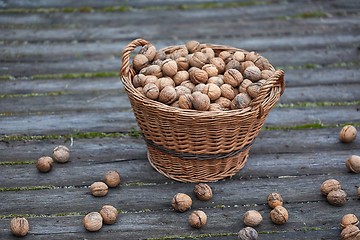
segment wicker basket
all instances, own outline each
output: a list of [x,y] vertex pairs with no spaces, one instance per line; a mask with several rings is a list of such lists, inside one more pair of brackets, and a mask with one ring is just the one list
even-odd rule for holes
[[[130,54],[135,48],[148,44],[146,40],[136,39],[124,48],[122,55],[122,66],[120,72],[120,76],[133,108],[136,119],[148,148],[148,159],[151,165],[159,172],[172,179],[183,182],[207,182],[219,180],[236,174],[246,163],[251,146],[263,125],[268,114],[284,91],[284,72],[280,70],[275,71],[273,76],[269,78],[261,88],[258,95],[247,108],[240,110],[218,111],[208,111],[186,110],[170,106],[147,98],[134,88],[132,84],[132,79],[135,74],[130,62]],[[226,50],[231,52],[240,51],[247,53],[247,51],[227,46],[206,44],[207,47],[211,47],[216,53]],[[167,54],[185,46],[171,46],[163,49]]]

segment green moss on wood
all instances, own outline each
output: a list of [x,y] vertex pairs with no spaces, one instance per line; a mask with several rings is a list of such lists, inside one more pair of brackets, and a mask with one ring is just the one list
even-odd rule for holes
[[22,187],[4,187],[0,188],[0,192],[11,191],[30,191],[39,190],[50,189],[54,189],[57,187],[50,185],[46,186],[38,186]]
[[306,108],[325,107],[329,107],[348,106],[353,106],[360,105],[360,100],[358,101],[354,101],[334,102],[329,101],[313,102],[308,102],[288,103],[280,103],[275,106],[275,107],[280,108]]
[[35,160],[32,160],[28,161],[10,161],[0,162],[0,165],[28,165],[35,164],[36,162]]
[[51,96],[58,96],[67,94],[71,94],[71,92],[57,91],[53,91],[51,92],[39,93],[35,93],[17,94],[0,94],[0,99],[7,98],[11,98],[30,97],[34,97]]

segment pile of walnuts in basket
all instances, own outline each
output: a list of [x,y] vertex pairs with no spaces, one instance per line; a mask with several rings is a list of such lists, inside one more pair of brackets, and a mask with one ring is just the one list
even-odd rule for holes
[[260,88],[266,81],[274,73],[274,69],[267,59],[254,52],[248,52],[234,49],[228,50],[215,50],[208,45],[200,43],[196,41],[189,41],[183,46],[178,46],[170,50],[158,50],[151,44],[145,45],[141,49],[133,58],[133,68],[136,73],[132,80],[133,85],[137,90],[148,98],[161,102],[168,105],[185,109],[193,109],[201,111],[212,111],[236,109],[242,109],[248,107],[253,99],[257,97]]

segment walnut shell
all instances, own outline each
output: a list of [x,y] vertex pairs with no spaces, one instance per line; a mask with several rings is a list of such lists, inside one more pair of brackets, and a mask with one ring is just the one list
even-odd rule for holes
[[328,179],[321,184],[320,189],[321,193],[326,196],[330,192],[334,190],[338,190],[341,189],[341,185],[339,181],[335,179]]
[[55,147],[53,151],[52,158],[57,162],[61,163],[65,163],[69,161],[70,157],[70,151],[66,146],[60,145],[56,147]]
[[234,69],[228,69],[224,74],[224,83],[230,84],[233,87],[238,87],[241,83],[243,81],[243,77],[241,73],[238,70]]
[[51,157],[47,156],[43,156],[38,159],[36,163],[36,168],[37,168],[39,172],[45,173],[51,171],[53,164],[53,159]]
[[182,86],[189,88],[191,91],[194,89],[195,86],[196,85],[189,80],[187,80],[183,82],[179,85]]
[[136,72],[138,72],[142,69],[148,66],[149,64],[149,60],[145,55],[141,54],[136,54],[133,59],[133,66]]
[[247,53],[245,57],[245,61],[249,61],[256,62],[257,60],[260,56],[259,54],[253,51],[252,51],[248,53]]
[[226,98],[230,100],[233,100],[236,95],[237,95],[235,91],[234,91],[235,89],[229,84],[224,84],[220,86],[221,92],[221,96]]
[[240,72],[244,73],[245,69],[250,66],[255,66],[254,62],[250,61],[244,61],[246,62],[242,62],[240,66]]
[[89,232],[94,232],[99,230],[102,228],[103,220],[103,219],[100,213],[96,212],[89,212],[83,219],[83,224],[86,230],[91,231]]
[[145,85],[143,89],[145,96],[150,99],[154,100],[158,99],[160,91],[158,87],[153,83],[149,83]]
[[225,68],[226,64],[225,64],[224,60],[218,57],[214,57],[216,58],[210,59],[210,64],[213,64],[217,69],[219,74],[221,74],[225,72]]
[[343,216],[341,220],[341,224],[340,224],[342,228],[345,228],[350,225],[355,225],[356,227],[359,223],[359,221],[357,217],[355,216],[357,215],[351,214],[347,214]]
[[176,101],[178,97],[175,88],[172,86],[166,86],[160,91],[158,99],[161,102],[169,105],[175,101]]
[[261,78],[266,80],[274,74],[274,72],[270,70],[262,70],[261,73]]
[[211,199],[213,195],[211,187],[207,184],[203,183],[198,183],[200,184],[195,185],[193,190],[195,195],[199,200],[206,201]]
[[157,59],[158,60],[154,60],[152,63],[152,65],[157,65],[161,67],[163,63],[163,60]]
[[186,71],[188,70],[190,65],[189,66],[189,62],[187,58],[185,57],[180,57],[175,60],[177,64],[178,68],[178,71]]
[[137,87],[136,90],[140,93],[145,96],[145,94],[143,90],[143,87]]
[[263,219],[262,215],[258,211],[254,210],[250,210],[246,212],[245,213],[243,216],[243,221],[246,226],[250,226],[253,227],[257,226],[261,223]]
[[211,101],[215,101],[216,100],[221,96],[222,92],[220,88],[216,85],[212,83],[208,84],[206,84],[204,88],[203,88],[201,92],[205,94],[209,97]]
[[156,55],[156,50],[155,46],[151,44],[146,44],[148,45],[144,45],[139,52],[139,53],[144,55],[145,56],[146,56],[149,62],[153,61]]
[[240,63],[237,61],[235,60],[231,60],[226,64],[225,71],[229,69],[236,69],[236,70],[240,71]]
[[258,95],[260,89],[262,85],[261,83],[257,82],[253,83],[252,83],[247,87],[247,91],[248,95],[252,97],[252,98],[256,98]]
[[180,108],[179,103],[179,101],[177,100],[174,102],[173,102],[170,106],[178,108]]
[[206,71],[208,75],[209,78],[214,77],[218,75],[218,70],[215,65],[211,64],[205,64],[202,68],[202,70]]
[[90,185],[90,191],[93,196],[97,197],[101,197],[107,195],[108,191],[108,186],[103,182],[94,182],[94,183]]
[[207,57],[204,53],[200,52],[195,52],[189,60],[190,67],[191,66],[196,67],[201,69],[208,61]]
[[188,223],[193,227],[198,229],[202,227],[206,224],[207,220],[207,215],[201,210],[195,210],[189,215],[188,219]]
[[185,109],[192,109],[193,107],[192,103],[193,99],[192,95],[190,94],[182,94],[184,95],[180,95],[179,98],[178,103],[180,108]]
[[193,99],[192,103],[194,108],[195,109],[201,111],[205,111],[209,109],[210,105],[210,99],[207,95],[200,92],[194,92],[192,93]]
[[240,85],[238,89],[240,93],[247,93],[247,88],[251,83],[252,85],[252,81],[248,79],[244,79]]
[[255,82],[261,79],[261,71],[258,67],[254,66],[251,66],[247,67],[244,71],[244,77],[254,82]]
[[175,83],[173,79],[169,77],[163,77],[158,79],[159,83],[159,89],[160,91],[167,86],[170,86],[175,87]]
[[175,85],[179,85],[183,82],[187,80],[189,80],[189,73],[187,71],[183,70],[182,71],[178,71],[173,77],[173,81],[175,82]]
[[198,41],[192,40],[190,41],[188,41],[185,45],[189,53],[193,53],[199,51],[200,49],[200,43]]
[[258,234],[256,230],[254,228],[250,227],[246,227],[242,229],[238,232],[238,239],[241,240],[257,240],[258,238]]
[[222,78],[218,76],[213,76],[215,77],[210,77],[207,82],[208,83],[213,83],[220,87],[220,86],[224,84],[224,82]]
[[113,188],[118,186],[119,185],[121,181],[121,177],[119,173],[120,172],[118,172],[114,170],[110,170],[105,173],[104,176],[103,180],[105,184],[109,187]]
[[147,77],[143,74],[138,74],[134,76],[132,80],[133,85],[135,88],[142,87],[145,85],[145,77]]
[[338,190],[334,190],[329,192],[327,196],[327,201],[332,205],[337,206],[341,206],[345,205],[345,204],[347,200],[347,196],[346,192],[340,189]]
[[268,204],[271,208],[275,208],[277,206],[282,206],[283,204],[283,199],[281,195],[279,193],[273,192],[274,193],[270,193],[267,198],[267,202]]
[[275,208],[271,210],[270,215],[271,220],[276,224],[280,225],[286,223],[288,220],[288,211],[282,206],[276,206]]
[[209,108],[208,111],[221,111],[224,109],[217,103],[211,103]]
[[158,79],[156,76],[148,75],[149,76],[145,76],[144,86],[143,87],[148,84],[151,83],[155,84],[158,88],[160,87]]
[[354,155],[352,155],[347,159],[346,163],[346,167],[347,167],[349,171],[356,173],[360,173],[360,156]]
[[14,217],[10,222],[10,230],[13,235],[19,237],[23,237],[27,235],[29,231],[29,223],[27,219],[22,217]]
[[175,60],[181,57],[183,57],[187,56],[189,52],[188,51],[185,47],[183,48],[181,48],[176,50],[169,54],[169,58]]
[[209,47],[204,47],[206,48],[201,49],[201,52],[205,54],[209,63],[210,59],[214,58],[215,57],[215,53],[213,49]]
[[110,205],[103,205],[99,212],[103,219],[103,223],[108,224],[114,224],[116,222],[118,214],[118,212],[116,208]]
[[221,108],[231,108],[231,102],[232,104],[231,100],[228,100],[230,99],[223,97],[221,97],[214,102],[218,104],[219,104]]
[[177,96],[181,97],[179,96],[186,94],[191,94],[191,90],[188,88],[184,86],[179,85],[181,86],[176,86],[175,88],[177,95]]
[[144,68],[140,70],[140,73],[143,74],[147,76],[150,75],[158,77],[156,78],[161,78],[163,76],[162,71],[160,66],[156,65],[151,65],[149,66]]
[[206,71],[200,69],[196,69],[190,72],[190,80],[195,84],[202,83],[206,83],[208,79],[208,75]]
[[231,105],[231,109],[242,109],[248,107],[251,101],[251,97],[248,94],[244,93],[239,93],[239,94],[235,96],[235,97],[232,101]]
[[190,196],[186,194],[182,193],[177,193],[173,198],[171,204],[174,209],[175,210],[179,212],[184,212],[191,208],[192,202],[192,200]]
[[356,240],[360,239],[360,231],[358,227],[353,225],[350,225],[348,226],[342,230],[341,234],[341,238],[344,240]]
[[255,66],[256,66],[261,70],[269,70],[273,69],[273,67],[268,60],[264,57],[260,56],[259,58],[255,60]]
[[201,83],[200,83],[196,85],[195,86],[192,91],[193,92],[198,92],[196,91],[201,92],[202,92],[206,85],[207,84]]
[[351,125],[345,125],[341,130],[339,133],[339,140],[344,143],[350,143],[355,140],[357,135],[357,131],[355,127]]
[[245,53],[241,51],[236,51],[233,55],[233,59],[239,62],[241,62],[245,61]]
[[167,56],[166,53],[162,50],[158,50],[160,51],[157,51],[153,60],[153,61],[158,60],[165,60]]
[[177,73],[178,69],[178,67],[176,61],[171,59],[167,59],[162,62],[162,67],[161,67],[163,75],[166,76],[172,77]]
[[221,51],[218,56],[220,58],[226,63],[227,63],[232,60],[232,54],[230,52],[226,51]]

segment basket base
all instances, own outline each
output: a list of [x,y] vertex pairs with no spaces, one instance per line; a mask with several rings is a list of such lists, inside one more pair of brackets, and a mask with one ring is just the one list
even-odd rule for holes
[[182,182],[190,182],[194,183],[201,182],[211,182],[223,179],[234,175],[240,171],[244,167],[247,160],[250,147],[236,155],[224,159],[206,160],[187,160],[169,155],[149,146],[148,149],[147,157],[152,167],[161,174],[171,179]]

